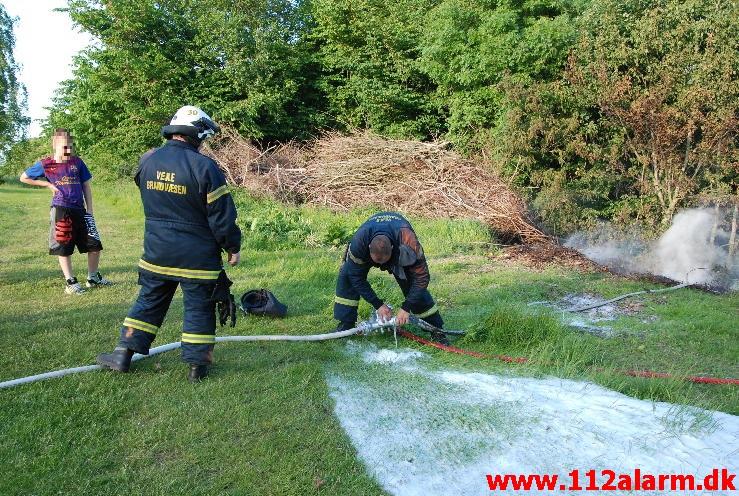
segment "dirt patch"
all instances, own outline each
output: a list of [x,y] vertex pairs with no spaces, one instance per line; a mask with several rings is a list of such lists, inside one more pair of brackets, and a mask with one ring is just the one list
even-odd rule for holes
[[[578,251],[551,243],[537,243],[533,244],[520,244],[506,247],[498,254],[490,258],[499,262],[512,262],[534,270],[542,270],[552,267],[561,267],[574,269],[583,273],[596,272],[608,273],[626,280],[644,282],[666,286],[674,286],[681,283],[680,282],[664,276],[645,273],[625,273],[618,267],[603,266],[589,259]],[[690,284],[689,288],[715,294],[725,294],[730,291],[727,287],[705,284]]]
[[607,272],[608,269],[594,262],[575,250],[550,243],[516,245],[504,248],[501,253],[494,257],[495,260],[506,262],[514,262],[536,270],[542,270],[553,266],[571,268],[575,269],[581,272]]

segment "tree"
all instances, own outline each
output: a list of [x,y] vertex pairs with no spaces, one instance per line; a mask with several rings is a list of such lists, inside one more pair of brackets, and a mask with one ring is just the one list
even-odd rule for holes
[[4,6],[0,3],[0,155],[4,155],[13,142],[25,138],[27,127],[30,121],[24,114],[26,110],[26,91],[24,86],[18,79],[19,67],[15,61],[13,53],[15,42],[13,30],[15,19],[9,17]]
[[511,169],[522,165],[525,182],[539,188],[540,204],[556,184],[565,184],[564,190],[581,215],[621,219],[624,223],[637,220],[653,227],[668,225],[677,208],[691,203],[699,194],[736,195],[739,159],[737,141],[739,126],[739,46],[736,35],[739,22],[737,2],[719,2],[711,0],[595,0],[579,20],[580,39],[571,52],[565,72],[556,81],[536,83],[528,87],[514,86],[510,92],[515,103],[505,116],[507,140],[498,140],[496,151]]
[[707,174],[725,169],[728,164],[739,165],[737,142],[739,127],[739,47],[736,36],[739,25],[739,4],[732,2],[659,0],[643,9],[640,1],[625,2],[609,0],[597,3],[586,19],[592,23],[577,54],[577,64],[571,67],[568,76],[575,86],[594,94],[605,124],[617,128],[622,154],[617,157],[599,157],[615,161],[611,164],[634,180],[639,191],[656,199],[664,226],[668,225],[678,206],[705,187]]
[[425,15],[439,0],[314,0],[312,10],[315,26],[311,36],[319,50],[323,72],[321,84],[330,102],[330,111],[337,124],[345,128],[370,128],[383,135],[402,138],[426,138],[443,132],[443,117],[430,97],[436,87],[419,66],[420,49],[419,45],[423,32]]
[[457,144],[466,146],[475,141],[473,148],[490,135],[488,131],[497,127],[507,103],[507,96],[499,84],[507,78],[523,84],[539,81],[550,81],[559,77],[564,67],[569,50],[577,40],[577,30],[574,20],[583,7],[581,0],[565,0],[557,2],[545,0],[444,0],[428,12],[421,47],[420,66],[436,85],[435,102],[448,116],[449,135]]
[[309,18],[302,3],[288,0],[122,0],[118,1],[70,0],[68,11],[75,23],[94,36],[97,43],[77,57],[74,77],[63,85],[58,93],[49,122],[50,126],[62,125],[73,129],[81,149],[94,161],[118,173],[125,173],[134,167],[137,155],[160,142],[159,127],[183,104],[201,106],[219,122],[232,125],[248,137],[267,141],[305,136],[314,128],[321,125],[321,97],[314,85],[315,64],[305,39]]

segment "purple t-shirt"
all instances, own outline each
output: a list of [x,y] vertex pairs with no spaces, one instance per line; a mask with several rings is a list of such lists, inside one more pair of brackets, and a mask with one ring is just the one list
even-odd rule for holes
[[60,163],[55,162],[52,156],[40,160],[26,170],[25,174],[32,179],[44,178],[55,185],[59,191],[52,197],[52,206],[58,206],[84,209],[84,198],[82,184],[92,178],[91,174],[85,163],[79,157],[73,156],[67,161]]

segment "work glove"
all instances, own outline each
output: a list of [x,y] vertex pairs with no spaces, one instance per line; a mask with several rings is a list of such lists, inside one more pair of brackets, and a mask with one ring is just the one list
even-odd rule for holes
[[228,294],[228,301],[219,301],[217,304],[217,309],[219,316],[219,321],[221,326],[224,326],[230,318],[230,327],[235,327],[236,319],[236,308],[235,300],[233,294]]
[[220,325],[223,327],[230,318],[230,327],[234,327],[236,322],[236,306],[234,298],[229,289],[234,283],[228,279],[225,271],[221,270],[212,294],[211,300],[216,302],[216,307]]

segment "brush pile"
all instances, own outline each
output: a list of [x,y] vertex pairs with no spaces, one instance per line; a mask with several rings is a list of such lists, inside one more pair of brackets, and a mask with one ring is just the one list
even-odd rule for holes
[[230,184],[244,188],[254,193],[272,197],[291,203],[303,203],[301,181],[305,179],[309,150],[292,143],[261,149],[229,127],[224,127],[216,138],[206,141],[201,149],[202,152],[217,161]]
[[416,141],[390,140],[367,133],[348,135],[329,133],[307,146],[288,144],[261,150],[232,130],[226,130],[203,150],[220,164],[230,182],[256,193],[266,194],[284,201],[325,206],[339,211],[361,206],[373,206],[381,209],[394,210],[430,218],[456,218],[477,219],[505,238],[527,242],[552,242],[529,219],[524,202],[492,172],[450,150],[445,142],[424,143]]

